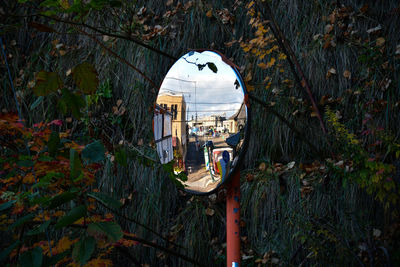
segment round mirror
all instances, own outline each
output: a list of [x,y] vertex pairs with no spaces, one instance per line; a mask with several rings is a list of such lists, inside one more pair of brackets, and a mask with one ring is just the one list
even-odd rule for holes
[[161,85],[156,102],[154,118],[154,135],[158,154],[162,164],[173,164],[174,174],[185,173],[188,179],[182,183],[186,191],[196,194],[208,194],[213,192],[220,186],[229,180],[232,173],[236,172],[245,151],[249,126],[249,108],[247,103],[246,90],[236,66],[219,53],[212,51],[191,51],[180,58],[169,70]]

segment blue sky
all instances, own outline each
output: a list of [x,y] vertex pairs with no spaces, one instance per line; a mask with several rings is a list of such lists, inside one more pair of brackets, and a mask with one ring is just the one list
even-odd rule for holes
[[[241,87],[236,90],[235,82],[237,78],[235,72],[229,65],[222,61],[221,57],[213,52],[207,51],[202,53],[194,52],[190,52],[179,59],[171,68],[167,74],[160,88],[159,95],[171,92],[177,94],[184,94],[187,107],[187,111],[189,120],[197,113],[198,117],[213,115],[220,115],[224,114],[228,117],[232,115],[239,109],[244,97],[243,91]],[[216,74],[207,65],[200,71],[197,65],[206,64],[210,62],[214,63],[217,68]]]

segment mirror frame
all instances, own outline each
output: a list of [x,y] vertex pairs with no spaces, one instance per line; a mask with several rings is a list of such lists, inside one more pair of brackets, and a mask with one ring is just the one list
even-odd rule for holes
[[[201,53],[208,51],[213,52],[220,56],[222,61],[231,67],[235,74],[242,88],[244,96],[243,100],[246,106],[247,110],[247,114],[246,123],[244,129],[244,137],[243,144],[237,157],[236,162],[234,166],[227,175],[215,188],[210,191],[206,192],[202,192],[184,188],[182,190],[190,194],[194,195],[205,196],[213,194],[217,192],[221,186],[228,184],[231,180],[234,173],[239,172],[244,160],[245,155],[247,151],[250,135],[251,115],[251,111],[247,89],[244,81],[239,71],[239,67],[232,62],[224,55],[220,52],[212,49],[190,49],[173,63],[168,70],[167,73],[176,62],[185,55],[192,51]],[[160,86],[158,90],[155,102],[156,103],[161,86],[167,74],[166,74],[161,82]],[[153,137],[154,139],[154,132]]]

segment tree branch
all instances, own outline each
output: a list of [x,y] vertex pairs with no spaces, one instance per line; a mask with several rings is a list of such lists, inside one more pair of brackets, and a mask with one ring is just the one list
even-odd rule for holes
[[[264,5],[267,14],[260,8],[258,8],[263,16],[268,18],[270,27],[281,48],[286,56],[297,83],[305,90],[312,104],[315,113],[316,113],[319,120],[322,131],[326,136],[327,131],[320,112],[312,94],[311,89],[304,74],[300,65],[294,53],[279,27],[267,2],[265,0]],[[258,0],[256,5],[259,6]]]
[[249,92],[249,98],[253,101],[263,106],[267,111],[268,112],[276,116],[277,117],[291,129],[299,138],[309,146],[316,155],[321,156],[321,154],[317,147],[316,147],[307,139],[304,136],[294,125],[294,124],[290,122],[284,117],[276,111],[273,109],[269,107],[267,103],[257,98],[251,94]]
[[178,58],[158,49],[151,46],[137,39],[127,35],[121,35],[108,32],[87,24],[83,23],[79,23],[67,20],[64,20],[58,17],[54,16],[49,16],[41,14],[38,14],[38,16],[48,19],[51,19],[56,21],[59,22],[71,25],[80,26],[82,26],[90,29],[103,35],[106,35],[112,37],[123,39],[134,42],[135,43],[141,46],[159,54],[174,60],[177,60]]

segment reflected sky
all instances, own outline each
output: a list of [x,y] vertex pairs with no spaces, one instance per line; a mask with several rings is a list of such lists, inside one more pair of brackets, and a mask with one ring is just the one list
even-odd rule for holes
[[[187,110],[187,121],[198,116],[198,118],[213,115],[224,115],[227,117],[231,116],[239,109],[244,97],[242,88],[235,85],[237,78],[235,73],[232,68],[223,61],[219,55],[213,52],[207,51],[202,53],[196,52],[190,52],[178,60],[170,69],[160,88],[159,95],[170,94],[184,94]],[[211,61],[217,69],[216,73],[213,72],[213,66],[207,66]]]

